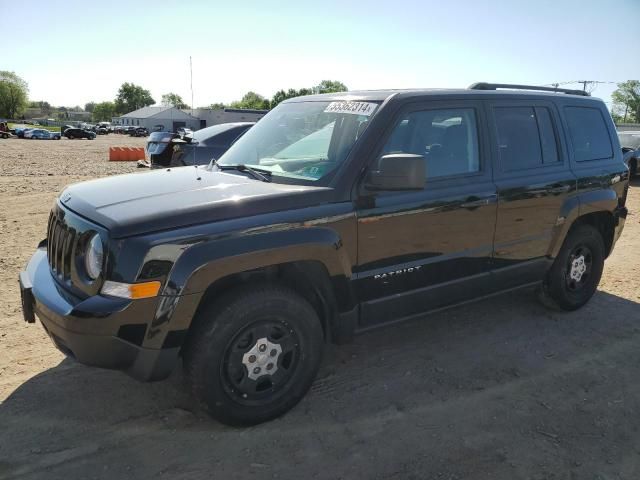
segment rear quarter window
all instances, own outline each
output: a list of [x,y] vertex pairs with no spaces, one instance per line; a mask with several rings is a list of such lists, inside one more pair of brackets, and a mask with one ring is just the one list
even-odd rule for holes
[[597,108],[581,107],[564,107],[565,115],[568,126],[570,136],[575,160],[579,162],[603,159],[610,159],[613,155],[613,150],[607,125],[601,111]]

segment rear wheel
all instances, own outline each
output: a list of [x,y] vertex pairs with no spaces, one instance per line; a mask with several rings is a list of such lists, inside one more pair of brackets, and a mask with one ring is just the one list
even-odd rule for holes
[[595,292],[599,283],[604,266],[605,250],[603,239],[599,231],[591,225],[582,225],[570,231],[552,267],[548,273],[543,288],[543,295],[561,309],[570,311],[578,309],[588,302]]
[[638,173],[638,159],[636,158],[634,158],[630,160],[629,164],[630,172],[630,176],[632,177],[637,175]]
[[266,421],[282,415],[298,403],[311,386],[319,367],[323,345],[323,333],[317,314],[307,301],[285,286],[249,285],[222,298],[214,304],[208,305],[197,316],[185,354],[185,367],[194,395],[214,418],[229,425],[250,425]]

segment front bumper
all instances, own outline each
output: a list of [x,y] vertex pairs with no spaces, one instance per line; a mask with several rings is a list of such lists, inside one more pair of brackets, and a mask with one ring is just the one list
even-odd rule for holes
[[147,335],[148,325],[155,317],[159,298],[136,300],[109,298],[98,295],[83,299],[74,298],[58,284],[51,274],[47,260],[46,249],[39,248],[29,262],[26,269],[20,276],[20,284],[25,321],[34,321],[33,314],[39,319],[56,347],[66,355],[86,365],[123,370],[138,380],[156,380],[167,378],[177,361],[180,347],[162,348],[146,348],[142,345]]

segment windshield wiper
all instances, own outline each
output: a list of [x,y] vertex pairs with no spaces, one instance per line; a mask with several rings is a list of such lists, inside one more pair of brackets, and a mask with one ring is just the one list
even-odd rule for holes
[[244,164],[226,165],[222,165],[214,163],[220,170],[234,170],[242,172],[246,172],[250,174],[253,178],[260,180],[264,182],[271,182],[271,178],[272,173],[270,171],[262,169],[257,169],[248,166]]

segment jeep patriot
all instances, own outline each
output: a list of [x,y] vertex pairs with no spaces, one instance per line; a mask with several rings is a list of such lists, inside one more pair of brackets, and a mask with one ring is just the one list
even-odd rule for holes
[[324,342],[346,342],[359,332],[474,299],[535,285],[545,303],[567,311],[581,308],[596,291],[605,263],[624,227],[629,176],[612,120],[603,102],[579,91],[539,87],[480,83],[459,90],[387,90],[315,95],[287,100],[273,109],[218,159],[207,166],[174,168],[87,181],[66,187],[52,207],[47,233],[19,278],[25,321],[39,320],[57,348],[83,364],[124,370],[141,381],[167,378],[181,356],[194,395],[214,418],[231,425],[250,425],[269,420],[291,409],[306,394],[319,368]]

